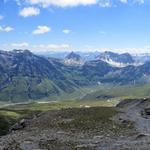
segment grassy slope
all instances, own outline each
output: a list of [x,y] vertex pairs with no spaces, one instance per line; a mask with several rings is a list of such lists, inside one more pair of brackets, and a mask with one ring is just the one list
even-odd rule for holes
[[[21,78],[18,83],[15,79],[13,83],[9,88],[5,88],[0,94],[0,101],[5,102],[18,102],[37,101],[41,100],[45,101],[49,101],[60,100],[58,101],[67,100],[75,100],[73,99],[80,100],[102,100],[114,98],[132,98],[149,97],[150,95],[150,84],[140,85],[128,85],[122,86],[118,85],[106,84],[107,85],[94,86],[79,88],[75,88],[75,92],[65,92],[53,83],[50,81],[46,79],[42,80],[43,81],[38,84],[37,83],[37,79],[32,80],[31,85],[29,85],[33,88],[29,88],[29,86],[27,83],[26,79],[22,78]],[[31,97],[31,99],[28,98]],[[39,99],[36,98],[38,97]]]
[[[13,77],[11,82],[8,84],[6,84],[2,89],[1,87],[0,96],[0,101],[5,102],[19,102],[34,101],[34,100],[47,98],[50,100],[56,100],[63,95],[65,95],[65,93],[68,93],[68,95],[74,91],[77,88],[72,85],[66,82],[69,82],[64,80],[59,80],[59,82],[57,82],[57,84],[53,82],[49,79],[48,78],[44,78],[40,80],[39,79],[35,77],[35,78],[24,77],[20,76],[21,77]],[[1,79],[0,82],[2,82]]]
[[30,116],[34,113],[36,112],[32,111],[28,111],[22,110],[18,111],[14,110],[6,109],[1,108],[0,111],[0,135],[4,135],[4,134],[8,133],[10,127],[14,124],[19,120],[28,116]]
[[[101,133],[103,135],[110,135],[115,137],[118,136],[125,134],[131,134],[134,132],[132,124],[131,122],[122,125],[114,123],[110,118],[117,114],[119,112],[113,107],[107,107],[113,105],[108,102],[100,101],[91,101],[93,102],[87,101],[73,101],[71,102],[50,103],[42,104],[43,103],[37,104],[39,103],[22,104],[11,106],[5,107],[0,109],[0,135],[3,135],[7,133],[9,128],[16,122],[21,119],[24,118],[35,115],[33,114],[38,114],[45,111],[52,110],[46,114],[47,118],[43,117],[48,120],[43,120],[43,119],[42,115],[39,120],[41,122],[33,124],[33,127],[37,126],[40,129],[57,129],[66,131],[70,132],[74,132],[81,133],[79,132],[87,133],[90,135],[97,133]],[[89,105],[93,107],[87,108],[84,107]],[[66,120],[72,120],[70,121],[64,121]]]
[[96,91],[94,91],[88,94],[81,99],[84,100],[93,100],[94,98],[94,100],[98,99],[96,100],[107,99],[116,99],[133,98],[143,98],[143,97],[145,98],[150,97],[150,84],[146,84],[144,85],[133,85],[117,86],[104,86],[104,87],[102,86],[96,89]]
[[20,77],[18,81],[18,78],[13,77],[12,82],[7,86],[3,89],[1,90],[0,95],[0,101],[9,102],[7,101],[16,102],[23,102],[32,99],[42,98],[47,96],[51,96],[55,94],[57,95],[57,93],[54,93],[58,90],[59,92],[59,89],[56,90],[56,88],[53,83],[49,80],[48,79],[44,79],[40,81],[38,81],[38,78],[31,78],[33,79],[26,77]]
[[65,102],[61,102],[43,103],[38,103],[34,102],[34,103],[25,104],[11,105],[0,108],[0,135],[6,134],[8,131],[9,127],[13,125],[16,122],[22,118],[25,118],[29,116],[33,116],[33,114],[38,114],[36,113],[44,112],[50,110],[56,110],[70,108],[77,108],[86,107],[107,106],[113,106],[113,104],[112,102],[100,101],[63,101]]

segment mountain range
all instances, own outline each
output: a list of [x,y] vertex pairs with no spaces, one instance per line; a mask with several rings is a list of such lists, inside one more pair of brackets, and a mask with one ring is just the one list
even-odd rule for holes
[[[36,55],[32,53],[28,50],[15,50],[11,51],[0,51],[0,101],[17,102],[42,99],[51,97],[53,99],[60,96],[65,93],[68,94],[83,88],[83,87],[96,86],[104,84],[140,84],[146,83],[150,81],[150,62],[146,62],[142,65],[136,66],[132,65],[133,61],[131,54],[116,55],[109,53],[111,60],[115,60],[119,62],[124,62],[129,65],[122,67],[117,67],[110,64],[104,60],[105,57],[98,57],[94,59],[89,61],[85,61],[80,55],[73,52],[68,55],[63,59],[54,58],[50,57],[45,57],[40,55]],[[66,60],[72,63],[66,64]],[[107,52],[103,54],[109,54]],[[85,63],[79,63],[83,61]]]
[[125,67],[125,66],[133,64],[135,62],[131,55],[128,53],[119,54],[108,51],[101,53],[98,57],[98,59],[102,59],[101,60],[106,62],[110,64],[111,65],[119,67]]

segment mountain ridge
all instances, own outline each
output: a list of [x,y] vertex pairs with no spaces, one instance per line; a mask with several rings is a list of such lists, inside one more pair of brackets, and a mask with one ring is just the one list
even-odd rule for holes
[[112,66],[106,62],[98,59],[93,60],[89,61],[85,61],[83,65],[66,65],[61,59],[49,58],[44,57],[36,55],[27,50],[24,51],[20,50],[15,50],[10,52],[4,51],[0,51],[0,101],[18,101],[21,99],[22,101],[29,100],[33,100],[51,97],[52,98],[59,96],[64,93],[71,93],[81,88],[89,86],[95,86],[101,84],[118,84],[143,83],[150,82],[150,63],[147,62],[140,66],[136,66],[130,65],[126,67],[120,68]]
[[110,64],[111,65],[119,67],[124,67],[130,65],[131,65],[135,62],[131,55],[128,53],[126,53],[120,54],[108,51],[104,51],[106,52],[101,53],[97,58]]

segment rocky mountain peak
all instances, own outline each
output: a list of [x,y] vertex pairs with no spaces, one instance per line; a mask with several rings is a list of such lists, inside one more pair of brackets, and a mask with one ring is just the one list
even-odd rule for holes
[[76,53],[72,51],[72,52],[67,55],[66,58],[67,59],[72,59],[78,61],[82,60],[81,59],[81,56]]
[[78,54],[74,52],[72,52],[68,54],[65,58],[64,63],[68,65],[83,65],[84,63],[84,62],[81,56]]
[[99,59],[108,63],[114,66],[119,67],[124,67],[130,64],[133,64],[134,63],[134,59],[132,57],[129,53],[126,53],[120,54],[107,51],[103,52],[105,53],[101,53],[98,57],[98,59]]

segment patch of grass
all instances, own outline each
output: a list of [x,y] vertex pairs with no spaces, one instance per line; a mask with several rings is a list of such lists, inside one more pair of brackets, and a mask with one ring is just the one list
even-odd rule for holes
[[99,133],[101,135],[108,136],[106,135],[115,136],[115,137],[124,134],[132,134],[134,130],[133,129],[133,124],[129,122],[125,124],[116,124],[112,119],[112,117],[116,115],[119,112],[113,107],[93,107],[89,108],[72,108],[64,109],[56,111],[57,110],[51,111],[50,110],[48,114],[45,115],[48,116],[44,119],[42,118],[40,119],[41,121],[35,124],[39,127],[38,128],[44,129],[48,129],[47,128],[59,130],[76,133],[77,132],[78,133],[82,132],[91,135],[95,133]]
[[95,99],[93,100],[114,99],[118,99],[135,98],[144,98],[142,97],[146,98],[150,97],[150,84],[145,84],[143,85],[104,85],[97,87],[96,88],[96,89],[90,92],[83,97],[82,100],[91,100]]
[[62,150],[65,149],[75,149],[75,143],[67,142],[62,142],[57,139],[52,139],[54,140],[40,141],[39,145],[41,149],[55,150],[56,149]]
[[27,118],[33,116],[34,114],[38,114],[42,112],[44,112],[50,110],[57,110],[71,108],[82,108],[89,106],[89,107],[102,106],[111,106],[111,104],[106,102],[107,101],[62,101],[64,102],[60,102],[42,103],[38,103],[36,102],[25,104],[9,105],[11,106],[4,107],[0,109],[0,135],[3,135],[7,133],[9,129],[14,123],[23,118]]
[[1,109],[0,110],[0,136],[3,135],[7,134],[9,131],[10,127],[23,118],[26,118],[31,117],[35,114],[39,113],[39,111],[23,110],[11,110],[3,108]]
[[86,101],[80,101],[76,100],[72,101],[64,101],[60,102],[62,101],[46,102],[42,102],[42,101],[38,103],[39,102],[34,102],[26,104],[22,104],[12,105],[5,107],[2,109],[13,111],[25,110],[28,111],[28,110],[31,111],[41,111],[56,110],[68,108],[78,108],[91,107],[102,106],[107,107],[111,107],[117,104],[118,102],[117,98],[115,101],[115,99],[110,101],[105,100],[101,101],[96,100]]
[[14,122],[15,124],[15,119],[12,118],[7,116],[7,117],[4,115],[0,115],[0,135],[2,135],[7,134],[9,129],[11,125],[13,125]]
[[15,119],[20,118],[20,114],[18,114],[18,113],[13,111],[1,110],[0,113],[1,116],[9,117],[13,119]]
[[86,109],[81,110],[80,115],[76,115],[74,116],[74,120],[67,124],[66,124],[68,127],[69,129],[70,127],[79,129],[84,130],[93,130],[97,128],[99,123],[102,125],[102,124],[105,125],[106,123],[110,123],[110,118],[116,114],[117,114],[117,111],[113,108],[103,107],[99,107],[101,108],[96,108]]
[[110,106],[114,105],[110,102],[106,101],[65,101],[61,102],[43,103],[38,103],[34,102],[34,103],[25,104],[11,105],[0,109],[0,119],[1,117],[0,126],[0,135],[7,133],[10,126],[12,126],[14,123],[23,118],[27,118],[33,116],[42,112],[45,112],[51,110],[49,115],[49,119],[45,121],[44,122],[43,118],[39,125],[40,128],[55,128],[55,127],[59,128],[63,130],[69,130],[81,132],[102,132],[103,130],[103,134],[109,133],[110,134],[118,134],[122,130],[128,129],[129,128],[125,125],[116,125],[110,118],[117,114],[117,110],[113,107]]
[[[118,124],[114,123],[111,119],[117,112],[113,110],[107,110],[108,108],[107,109],[106,107],[106,112],[104,108],[103,108],[99,111],[97,111],[92,114],[86,113],[88,114],[82,114],[71,121],[72,122],[66,123],[61,123],[61,128],[69,130],[71,130],[74,132],[80,132],[92,134],[96,133],[100,133],[101,135],[108,136],[115,136],[115,137],[119,136],[123,134],[125,135],[126,133],[128,134],[132,134],[133,132],[134,127],[132,123],[130,122],[129,122],[125,124]],[[104,114],[105,113],[107,114]]]

